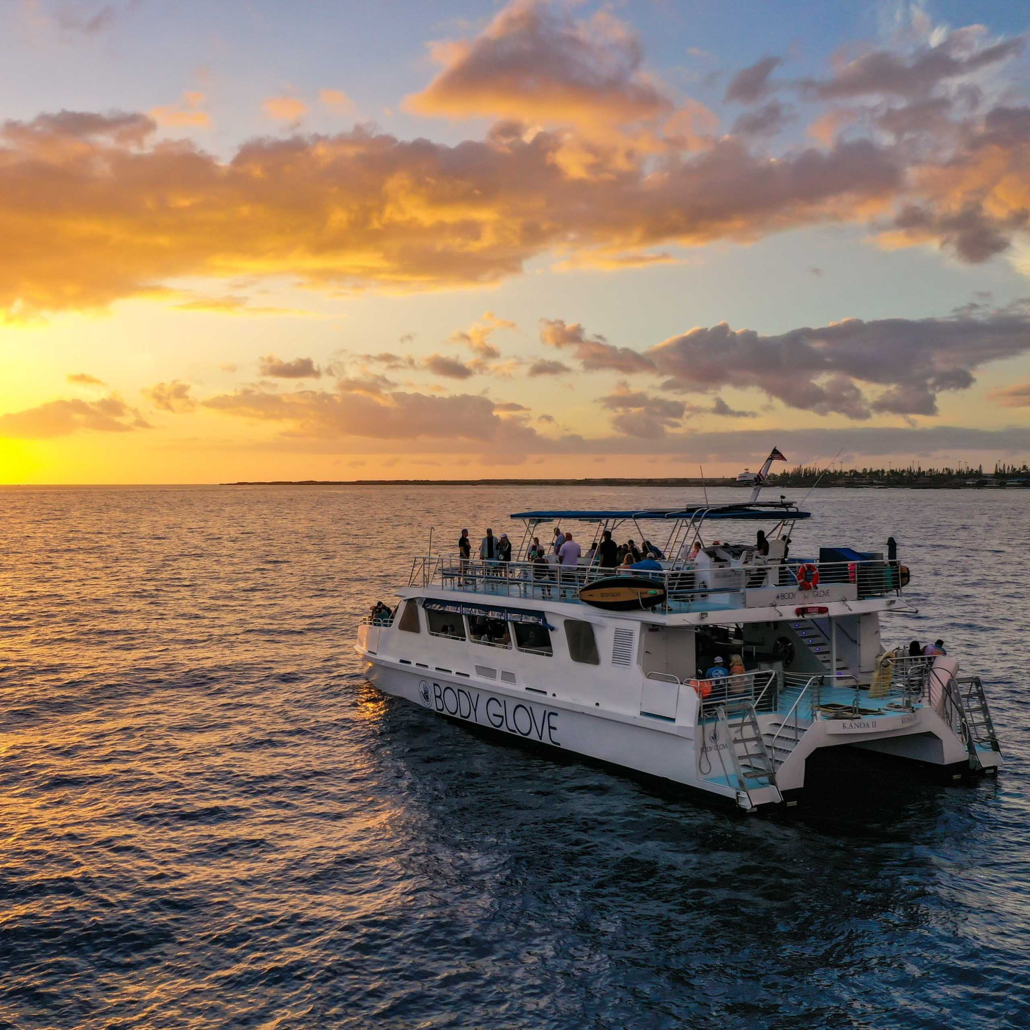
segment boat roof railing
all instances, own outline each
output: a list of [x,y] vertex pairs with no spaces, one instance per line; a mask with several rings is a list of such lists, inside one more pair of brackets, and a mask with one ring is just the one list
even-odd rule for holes
[[798,520],[810,518],[812,513],[799,510],[793,502],[779,502],[724,504],[681,506],[676,508],[633,510],[545,510],[514,513],[509,517],[516,519],[539,521],[566,520],[595,522],[614,520],[692,520],[700,517],[705,521],[712,519],[728,520],[771,521],[780,521],[784,519]]

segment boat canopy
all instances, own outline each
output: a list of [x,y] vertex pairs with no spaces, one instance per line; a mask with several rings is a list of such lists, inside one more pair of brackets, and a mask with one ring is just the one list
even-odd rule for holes
[[514,519],[549,521],[565,519],[594,522],[616,520],[689,520],[700,518],[706,520],[756,520],[779,521],[785,518],[799,520],[811,517],[811,513],[798,510],[791,502],[770,502],[762,504],[697,505],[664,509],[632,510],[548,510],[513,513],[510,517]]

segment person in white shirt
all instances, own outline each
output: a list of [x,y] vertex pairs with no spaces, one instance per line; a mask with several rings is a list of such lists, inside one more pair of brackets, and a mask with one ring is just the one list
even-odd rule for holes
[[560,546],[558,550],[558,555],[563,566],[577,566],[581,555],[581,546],[574,540],[571,532],[566,534],[564,542]]
[[[581,555],[581,546],[574,540],[571,532],[565,534],[565,539],[558,549],[558,556],[561,566],[561,576],[563,580],[575,582],[575,571]],[[564,590],[559,595],[568,592]]]

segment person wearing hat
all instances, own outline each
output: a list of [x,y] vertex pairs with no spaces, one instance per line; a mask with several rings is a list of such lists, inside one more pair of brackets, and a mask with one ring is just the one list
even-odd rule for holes
[[497,547],[497,552],[499,560],[503,562],[510,562],[512,555],[512,546],[507,534],[502,532]]
[[718,656],[713,658],[713,665],[706,671],[705,678],[712,680],[712,679],[727,678],[729,674],[726,668],[722,657]]

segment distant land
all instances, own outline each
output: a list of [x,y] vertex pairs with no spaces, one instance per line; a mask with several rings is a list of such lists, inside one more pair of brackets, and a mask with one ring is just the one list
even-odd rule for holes
[[[972,469],[931,468],[838,470],[800,467],[786,473],[770,476],[764,485],[765,489],[849,487],[872,489],[900,488],[917,489],[941,489],[1030,487],[1030,467],[998,465],[994,472],[985,474],[982,468]],[[596,478],[400,479],[261,481],[242,481],[220,484],[224,486],[470,486],[585,486],[608,487],[735,487],[750,489],[755,485],[749,482],[739,483],[733,478],[667,477],[631,478],[602,477]]]

